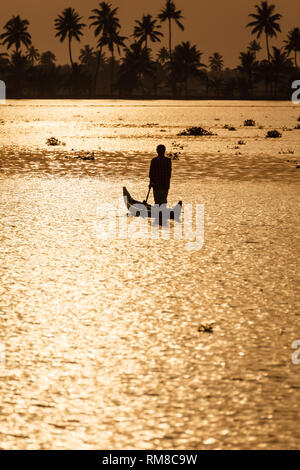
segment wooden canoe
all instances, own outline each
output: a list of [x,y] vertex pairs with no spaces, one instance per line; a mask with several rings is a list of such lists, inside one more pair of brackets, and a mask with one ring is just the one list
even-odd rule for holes
[[182,210],[182,200],[177,205],[172,208],[164,208],[159,210],[158,206],[153,206],[136,200],[132,198],[128,190],[124,186],[123,191],[123,196],[125,204],[131,215],[137,217],[150,218],[154,218],[163,217],[160,215],[164,211],[166,211],[166,214],[163,214],[166,220],[173,220],[180,221],[180,218]]

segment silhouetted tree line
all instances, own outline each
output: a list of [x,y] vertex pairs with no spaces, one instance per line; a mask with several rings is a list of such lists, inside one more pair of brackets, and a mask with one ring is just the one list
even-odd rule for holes
[[[136,21],[131,38],[122,36],[118,9],[106,2],[101,2],[97,8],[93,9],[88,19],[96,40],[96,46],[84,45],[76,62],[71,49],[73,42],[82,40],[84,30],[87,26],[81,16],[72,8],[67,8],[55,18],[54,25],[57,39],[67,43],[70,65],[56,65],[56,55],[50,51],[40,52],[34,47],[29,29],[29,21],[14,15],[4,26],[0,39],[2,45],[6,47],[8,52],[0,54],[0,78],[7,83],[8,97],[44,98],[75,97],[81,98],[104,97],[166,97],[241,98],[289,98],[291,93],[291,82],[299,77],[298,70],[297,54],[300,50],[300,30],[297,26],[290,31],[281,48],[271,47],[270,40],[281,32],[280,23],[281,15],[275,12],[275,5],[270,5],[266,0],[255,6],[255,12],[249,15],[251,22],[247,25],[256,39],[251,41],[247,50],[240,53],[238,67],[232,70],[225,68],[222,55],[217,52],[210,56],[208,64],[202,63],[202,54],[196,46],[187,41],[173,47],[173,24],[184,31],[182,12],[176,8],[174,1],[166,0],[161,11],[156,18],[149,14]],[[155,58],[150,46],[163,41],[164,36],[160,29],[165,21],[168,26],[168,45],[161,48]],[[257,54],[262,48],[257,40],[261,37],[265,38],[266,58],[262,61],[257,60]]]

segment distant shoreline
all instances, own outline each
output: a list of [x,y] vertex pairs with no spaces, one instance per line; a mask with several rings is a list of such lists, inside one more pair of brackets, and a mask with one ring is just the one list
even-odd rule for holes
[[106,101],[116,100],[125,101],[176,101],[180,102],[185,101],[214,101],[218,102],[227,101],[247,101],[251,102],[264,101],[282,101],[291,102],[290,98],[284,97],[277,97],[263,96],[248,98],[250,97],[225,97],[219,98],[207,96],[207,97],[192,96],[188,97],[173,97],[167,96],[151,97],[129,96],[131,97],[121,96],[114,96],[110,97],[106,96],[89,97],[75,96],[72,97],[68,96],[53,97],[53,96],[34,97],[26,96],[22,97],[10,96],[6,100],[40,100],[51,100],[55,101],[64,100],[76,100],[93,101],[97,100]]

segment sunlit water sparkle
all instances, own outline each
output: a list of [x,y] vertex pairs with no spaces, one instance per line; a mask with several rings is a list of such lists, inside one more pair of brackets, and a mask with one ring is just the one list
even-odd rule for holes
[[[0,108],[0,218],[1,222],[0,243],[0,340],[6,346],[6,365],[0,364],[0,449],[123,449],[300,448],[299,409],[300,367],[292,364],[292,342],[300,338],[297,254],[299,250],[299,190],[300,130],[294,130],[300,109],[288,103],[207,102],[49,101],[10,101]],[[200,251],[188,252],[184,240],[98,240],[96,229],[99,205],[120,199],[123,184],[141,201],[146,196],[148,168],[158,143],[164,143],[170,152],[183,145],[179,161],[174,162],[173,182],[169,198],[170,205],[181,199],[187,204],[205,204],[205,245]],[[218,136],[201,138],[177,137],[180,131],[194,124],[209,128]],[[269,129],[278,129],[284,134],[282,139],[269,140],[264,137]],[[199,324],[213,323],[213,334],[198,332]],[[64,142],[64,146],[50,147],[45,143],[52,136]],[[76,158],[90,151],[95,152],[95,161],[83,161]],[[245,119],[254,119],[257,124],[253,129],[242,126]],[[236,126],[235,133],[224,129],[225,124]],[[242,138],[246,145],[235,148]]]

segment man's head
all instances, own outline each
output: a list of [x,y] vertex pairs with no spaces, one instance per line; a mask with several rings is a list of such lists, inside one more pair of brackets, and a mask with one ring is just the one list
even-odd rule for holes
[[157,148],[158,157],[159,156],[164,156],[166,151],[166,147],[163,145],[159,145]]

